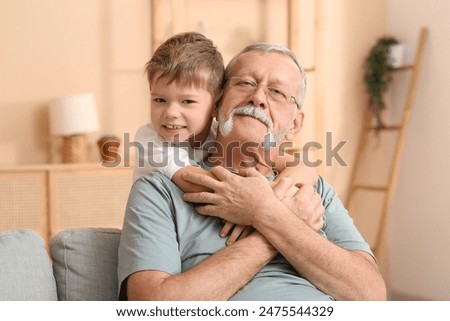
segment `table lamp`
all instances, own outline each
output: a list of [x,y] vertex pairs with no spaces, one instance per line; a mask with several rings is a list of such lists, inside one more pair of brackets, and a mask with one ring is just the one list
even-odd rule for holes
[[88,144],[87,133],[99,130],[99,124],[95,101],[93,93],[84,93],[75,95],[58,98],[50,105],[50,131],[53,136],[62,136],[63,143],[62,146],[62,159],[64,163],[82,163],[88,161]]

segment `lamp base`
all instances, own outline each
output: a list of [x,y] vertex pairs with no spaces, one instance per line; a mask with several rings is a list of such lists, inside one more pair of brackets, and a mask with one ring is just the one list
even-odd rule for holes
[[62,159],[64,163],[84,163],[88,161],[88,143],[87,136],[83,134],[78,135],[64,136],[63,138],[62,155]]

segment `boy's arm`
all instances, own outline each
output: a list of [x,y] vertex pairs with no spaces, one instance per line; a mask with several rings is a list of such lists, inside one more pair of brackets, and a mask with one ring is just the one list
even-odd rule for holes
[[[303,185],[315,186],[318,181],[318,172],[313,168],[307,167],[306,165],[293,155],[285,153],[287,154],[280,156],[276,159],[276,170],[280,172],[275,181],[278,182],[282,181],[290,176],[294,183],[292,187],[285,192],[287,197],[293,197],[297,193],[299,188]],[[323,215],[306,223],[311,226],[318,233],[323,227]],[[292,204],[291,210],[295,213],[296,204]],[[316,197],[319,194],[314,193]]]
[[278,180],[284,177],[291,176],[294,178],[295,184],[302,184],[315,185],[318,180],[318,173],[314,168],[308,167],[306,165],[293,155],[286,153],[283,155],[279,155],[276,159],[275,168],[279,173],[277,180]]
[[183,173],[189,172],[203,174],[215,178],[215,176],[210,172],[200,167],[196,166],[187,166],[183,168],[181,168],[174,173],[171,179],[183,192],[196,192],[209,191],[208,189],[202,186],[191,183],[187,181],[182,178]]

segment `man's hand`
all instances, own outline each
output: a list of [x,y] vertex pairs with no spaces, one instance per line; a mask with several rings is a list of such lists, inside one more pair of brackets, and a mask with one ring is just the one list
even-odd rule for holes
[[226,244],[229,245],[240,239],[241,239],[252,233],[254,230],[254,228],[250,226],[240,225],[235,224],[231,222],[226,221],[221,231],[220,232],[220,236],[223,237],[228,237]]
[[319,194],[315,192],[314,187],[311,185],[298,184],[294,185],[294,180],[290,177],[285,177],[274,183],[273,188],[274,192],[284,205],[288,207],[294,214],[303,220],[315,231],[318,232],[323,228],[324,221],[323,220],[325,209]]
[[[184,201],[207,204],[196,207],[198,213],[220,217],[228,221],[221,232],[227,235],[234,224],[250,225],[254,215],[258,215],[259,211],[279,200],[297,216],[305,221],[317,233],[323,226],[323,215],[325,210],[319,196],[311,185],[295,185],[290,177],[283,178],[271,185],[265,177],[252,168],[241,170],[240,173],[243,177],[233,174],[221,167],[217,167],[212,170],[217,179],[187,172],[183,178],[192,183],[204,186],[214,192],[188,193],[184,195]],[[248,234],[251,230],[245,230],[242,236],[240,232],[245,228],[241,225],[232,237],[233,241]]]
[[[294,181],[292,177],[288,176],[280,179],[279,181],[273,183],[272,186],[274,192],[278,199],[297,216],[305,221],[314,231],[318,232],[323,228],[324,220],[323,220],[325,209],[323,206],[321,198],[311,185],[298,184],[294,185]],[[225,222],[220,234],[223,237],[228,236],[227,244],[230,244],[250,234],[254,229],[250,226],[237,225],[230,222]]]
[[234,174],[222,167],[218,166],[210,170],[218,179],[202,175],[191,173],[184,173],[183,178],[192,183],[203,186],[211,190],[213,192],[185,193],[183,197],[185,201],[189,202],[205,204],[197,206],[196,209],[199,214],[216,216],[233,223],[243,225],[253,225],[252,222],[255,216],[267,207],[279,201],[278,200],[266,178],[253,168],[241,170],[240,173],[243,177]]

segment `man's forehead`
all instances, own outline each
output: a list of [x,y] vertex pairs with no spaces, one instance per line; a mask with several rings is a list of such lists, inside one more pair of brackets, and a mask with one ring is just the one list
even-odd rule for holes
[[260,68],[264,67],[260,65],[260,61],[265,60],[272,60],[278,58],[282,58],[282,55],[277,53],[271,53],[273,52],[266,53],[255,51],[249,51],[251,52],[247,52],[240,54],[237,58],[236,63],[236,67],[239,68],[253,67],[256,66]]
[[292,59],[288,56],[284,54],[275,52],[270,52],[266,53],[254,51],[250,51],[242,54],[237,59],[235,65],[232,71],[232,76],[248,76],[256,78],[266,77],[275,82],[291,82],[293,79],[289,77],[299,74],[298,68]]

